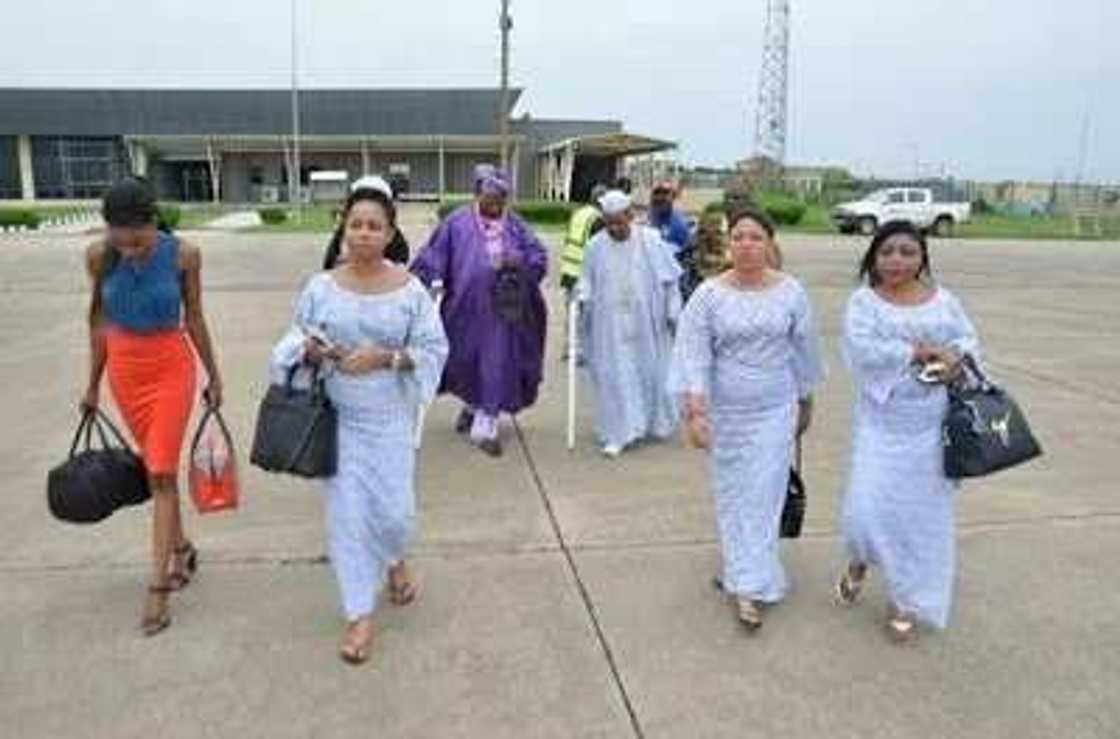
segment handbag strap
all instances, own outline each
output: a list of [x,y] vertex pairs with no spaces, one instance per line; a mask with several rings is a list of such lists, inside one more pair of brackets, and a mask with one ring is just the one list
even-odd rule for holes
[[987,391],[995,387],[995,386],[981,369],[974,356],[970,353],[965,353],[961,359],[961,365],[967,373],[971,374],[977,382],[981,390]]
[[207,405],[200,419],[192,439],[190,450],[190,457],[193,459],[200,443],[203,432],[207,423],[215,411],[211,406]]
[[69,453],[70,458],[74,457],[84,432],[86,439],[86,448],[89,449],[90,439],[90,432],[89,428],[95,413],[95,409],[87,408],[83,410],[82,417],[73,437]]
[[232,437],[222,415],[218,409],[208,404],[207,404],[193,436],[190,451],[190,457],[193,459],[198,449],[203,433],[208,422],[212,419],[216,422],[229,450],[232,458],[234,447]]
[[96,412],[96,418],[93,423],[97,428],[99,434],[101,435],[102,441],[106,448],[110,446],[109,442],[104,433],[104,429],[102,424],[107,427],[121,448],[131,451],[131,447],[119,430],[105,413],[98,409]]

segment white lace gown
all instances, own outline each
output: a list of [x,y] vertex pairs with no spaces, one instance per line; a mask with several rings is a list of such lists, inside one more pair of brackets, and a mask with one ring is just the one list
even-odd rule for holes
[[770,603],[782,600],[789,586],[779,555],[779,521],[787,490],[793,446],[798,399],[808,396],[823,377],[819,341],[807,292],[796,279],[784,275],[780,283],[761,291],[738,290],[717,277],[707,280],[694,292],[683,312],[675,341],[670,387],[674,394],[695,393],[705,396],[712,425],[711,477],[721,544],[724,589],[731,594]]
[[590,241],[577,290],[584,310],[581,332],[595,399],[597,436],[602,444],[622,448],[644,438],[665,439],[674,433],[679,415],[665,385],[672,346],[671,326],[678,318],[680,311],[679,277],[682,271],[671,255],[669,246],[653,230],[635,226],[627,243],[617,243],[603,230]]
[[390,565],[404,557],[415,532],[414,435],[418,405],[433,399],[448,352],[448,342],[431,297],[415,277],[401,288],[384,294],[362,294],[345,289],[328,273],[321,273],[310,279],[299,299],[295,314],[295,326],[273,350],[272,373],[274,383],[303,358],[303,335],[299,327],[321,329],[332,341],[349,348],[366,344],[405,351],[416,365],[412,371],[378,370],[364,375],[327,374],[326,392],[338,410],[338,474],[324,482],[324,504],[329,556],[338,582],[344,616],[351,621],[373,613]]
[[850,297],[844,323],[843,354],[858,390],[853,423],[851,467],[843,506],[842,521],[846,547],[851,558],[881,567],[889,597],[896,607],[935,627],[945,628],[949,617],[955,573],[956,527],[956,485],[944,475],[941,426],[948,405],[945,387],[917,382],[911,366],[913,345],[919,341],[952,347],[979,359],[979,344],[975,330],[957,298],[941,287],[928,302],[917,306],[897,306],[883,299],[869,287],[861,287]]

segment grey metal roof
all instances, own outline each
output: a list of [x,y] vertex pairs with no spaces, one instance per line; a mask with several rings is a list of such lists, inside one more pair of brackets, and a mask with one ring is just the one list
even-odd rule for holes
[[[17,134],[91,136],[132,135],[268,134],[283,135],[291,132],[291,106],[289,90],[95,89],[56,89],[0,88],[0,136]],[[484,135],[495,132],[500,96],[498,89],[461,88],[457,89],[317,89],[300,91],[301,132],[312,135],[415,135],[419,134]],[[513,89],[509,97],[511,111],[520,96],[522,89]]]

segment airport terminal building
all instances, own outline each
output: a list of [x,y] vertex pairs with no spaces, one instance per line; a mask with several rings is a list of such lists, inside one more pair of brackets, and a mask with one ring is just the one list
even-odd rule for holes
[[[90,199],[99,197],[110,184],[130,172],[150,178],[162,200],[244,203],[281,202],[289,199],[289,176],[295,157],[291,92],[287,90],[97,89],[0,88],[0,200]],[[474,164],[498,161],[497,125],[500,97],[497,89],[319,89],[299,91],[299,177],[302,197],[307,197],[312,172],[345,171],[352,179],[366,173],[381,173],[408,197],[437,198],[447,193],[468,193]],[[674,149],[672,142],[625,132],[619,121],[534,119],[527,115],[510,119],[511,167],[519,198],[583,199],[593,183],[614,180],[625,159]],[[522,91],[512,90],[509,117]]]

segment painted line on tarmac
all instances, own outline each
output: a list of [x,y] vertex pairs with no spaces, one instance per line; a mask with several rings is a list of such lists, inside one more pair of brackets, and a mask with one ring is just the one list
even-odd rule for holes
[[571,550],[567,543],[545,486],[537,468],[520,424],[514,419],[513,424],[521,448],[562,554],[575,581],[579,593],[608,665],[609,669],[629,718],[631,726],[637,739],[644,739],[645,735],[631,699],[612,649],[607,639],[589,590],[583,580]]

